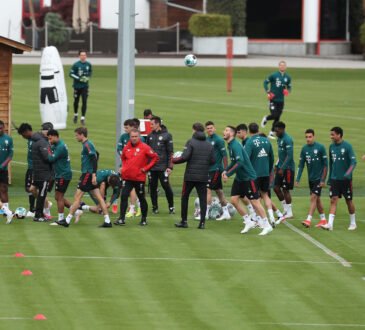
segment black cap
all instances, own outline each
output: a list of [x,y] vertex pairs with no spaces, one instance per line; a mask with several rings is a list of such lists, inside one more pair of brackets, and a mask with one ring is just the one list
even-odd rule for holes
[[44,130],[48,131],[52,129],[53,129],[53,124],[50,122],[46,122],[41,125],[42,130]]

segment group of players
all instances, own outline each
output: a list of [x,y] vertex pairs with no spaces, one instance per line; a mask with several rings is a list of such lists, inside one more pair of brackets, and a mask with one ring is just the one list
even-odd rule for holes
[[[286,132],[286,126],[280,119],[284,106],[284,98],[291,90],[291,78],[286,72],[286,62],[280,61],[278,71],[269,76],[264,82],[264,88],[268,95],[270,115],[263,118],[260,126],[264,127],[269,120],[274,120],[268,138],[277,139],[278,159],[275,165],[272,145],[266,136],[259,131],[259,125],[255,123],[226,127],[222,138],[217,135],[213,121],[193,124],[193,137],[188,140],[182,153],[174,156],[172,135],[157,116],[153,116],[152,111],[146,110],[143,116],[150,120],[152,132],[146,137],[140,136],[138,119],[129,119],[124,122],[125,133],[120,136],[116,150],[121,158],[120,174],[110,170],[97,170],[98,154],[93,143],[88,138],[88,130],[84,127],[75,129],[75,139],[82,144],[81,161],[81,177],[72,203],[64,197],[72,176],[68,149],[51,123],[43,123],[41,132],[33,133],[31,125],[24,123],[17,130],[28,142],[28,164],[25,187],[29,197],[29,211],[27,215],[40,222],[49,220],[51,202],[46,198],[54,183],[59,219],[51,224],[68,227],[74,215],[76,223],[85,210],[104,214],[104,221],[101,227],[112,227],[108,209],[121,195],[120,214],[114,225],[125,225],[126,217],[141,216],[140,226],[147,225],[148,204],[145,197],[145,183],[148,178],[153,213],[158,215],[158,181],[165,192],[170,215],[175,213],[173,192],[169,180],[174,164],[187,163],[184,178],[181,203],[181,220],[175,227],[187,228],[188,203],[190,193],[195,186],[199,197],[200,210],[195,210],[195,217],[200,220],[198,228],[203,230],[212,202],[212,191],[216,192],[223,211],[218,220],[230,219],[222,182],[235,175],[231,190],[231,202],[243,219],[244,227],[241,233],[245,233],[258,226],[262,228],[260,235],[266,235],[278,224],[293,217],[292,204],[290,191],[299,184],[305,164],[307,165],[310,194],[310,206],[307,218],[301,223],[306,227],[310,227],[315,209],[319,212],[320,220],[316,226],[332,231],[338,200],[342,195],[345,199],[350,216],[349,230],[356,230],[355,209],[352,199],[352,174],[357,162],[351,145],[343,139],[343,129],[334,126],[330,131],[332,142],[329,151],[329,166],[325,147],[315,140],[315,132],[311,128],[305,131],[306,144],[301,150],[296,180],[292,138]],[[8,204],[8,165],[13,155],[12,138],[4,133],[4,123],[0,121],[0,196],[2,209],[10,223],[13,217]],[[330,208],[327,222],[320,195],[327,178],[330,189]],[[272,203],[270,191],[272,187],[283,208],[283,213]],[[89,193],[96,205],[91,207],[82,202],[83,193]],[[110,186],[113,191],[110,201],[106,203],[106,193]],[[69,214],[65,218],[64,207],[69,208]],[[227,155],[225,141],[228,147],[230,162]],[[128,198],[130,203],[128,212]]]

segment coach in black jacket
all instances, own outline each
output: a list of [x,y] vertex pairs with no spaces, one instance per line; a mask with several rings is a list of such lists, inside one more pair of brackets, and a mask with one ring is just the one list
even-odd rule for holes
[[200,222],[198,228],[203,230],[205,226],[205,219],[207,204],[207,185],[209,177],[209,166],[215,163],[213,146],[208,142],[206,141],[206,137],[204,133],[204,126],[200,123],[195,123],[192,128],[194,132],[191,140],[188,140],[184,148],[183,154],[178,158],[173,158],[173,163],[177,164],[187,162],[184,176],[184,180],[182,192],[181,209],[181,222],[174,225],[180,228],[188,228],[187,221],[189,195],[194,187],[195,187],[198,194],[200,205]]
[[36,204],[35,216],[33,220],[40,222],[46,221],[44,217],[43,211],[45,200],[47,195],[49,182],[52,177],[53,172],[52,166],[48,161],[48,152],[49,144],[48,140],[47,135],[48,130],[53,129],[52,123],[43,123],[42,126],[42,131],[38,133],[34,133],[31,138],[33,142],[32,145],[33,174],[33,185],[37,188],[38,192]]
[[169,213],[174,214],[174,207],[173,192],[168,179],[173,167],[172,159],[173,153],[173,144],[172,135],[167,130],[163,130],[161,126],[161,118],[156,116],[151,118],[151,126],[152,132],[147,137],[146,143],[157,153],[159,160],[150,171],[150,191],[153,213],[158,214],[158,181],[160,181],[161,185],[165,192],[169,208]]

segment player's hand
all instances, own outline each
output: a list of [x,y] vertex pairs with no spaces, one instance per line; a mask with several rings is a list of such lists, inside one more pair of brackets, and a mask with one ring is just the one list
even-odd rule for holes
[[169,175],[168,176],[171,174],[172,170],[171,168],[167,168],[165,172]]
[[363,159],[365,162],[365,155],[363,155],[362,157],[362,161]]
[[283,90],[283,95],[286,96],[290,95],[289,94],[289,91],[286,89]]
[[223,172],[222,174],[222,178],[224,182],[227,182],[228,178],[228,175],[227,177],[226,172]]
[[110,208],[111,204],[110,202],[107,202],[106,205],[107,208]]
[[92,183],[95,187],[97,184],[96,174],[94,172],[92,175]]
[[143,168],[141,168],[141,172],[144,173],[146,173],[146,170]]
[[325,182],[320,182],[319,187],[323,188],[325,186]]
[[299,182],[296,181],[295,183],[295,187],[299,187],[299,185],[300,187]]
[[269,101],[273,100],[275,96],[275,94],[271,92],[268,92],[267,95]]

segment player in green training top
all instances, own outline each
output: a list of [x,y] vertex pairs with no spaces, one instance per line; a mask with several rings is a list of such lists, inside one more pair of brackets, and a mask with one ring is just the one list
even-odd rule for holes
[[[8,187],[9,184],[8,179],[8,165],[11,161],[13,157],[13,139],[9,135],[5,134],[5,123],[0,119],[0,199],[2,203],[2,208],[6,214],[10,214],[9,206]],[[11,223],[11,217],[8,217],[7,223]]]
[[355,206],[352,200],[353,196],[352,183],[352,174],[356,166],[356,157],[351,144],[343,140],[343,129],[340,127],[333,127],[330,132],[332,143],[329,149],[329,172],[328,183],[330,186],[330,199],[331,197],[329,215],[327,224],[321,225],[322,228],[328,230],[333,230],[333,225],[337,207],[338,200],[342,195],[345,199],[350,217],[350,224],[347,230],[355,230],[357,227],[355,217]]
[[284,217],[282,217],[275,223],[278,224],[285,219],[293,217],[292,206],[291,204],[292,200],[290,192],[293,188],[294,184],[294,177],[295,165],[293,155],[294,147],[294,143],[292,138],[286,133],[285,129],[286,125],[282,122],[277,122],[274,129],[277,137],[278,137],[277,143],[278,147],[278,161],[276,166],[276,170],[274,186],[274,190],[278,198],[282,204],[284,209]]
[[75,62],[71,68],[69,75],[73,79],[74,97],[74,104],[73,102],[74,110],[74,118],[73,120],[76,125],[78,117],[78,107],[80,96],[82,97],[82,115],[80,121],[82,125],[85,125],[85,119],[87,108],[87,101],[89,90],[89,80],[92,75],[92,67],[91,63],[87,61],[87,56],[86,51],[80,49],[79,54],[79,61]]
[[[215,220],[229,220],[231,217],[228,210],[227,203],[226,199],[224,195],[222,181],[222,176],[223,169],[227,167],[228,163],[227,157],[227,153],[224,140],[216,134],[216,129],[214,123],[211,121],[207,121],[205,124],[205,128],[207,135],[207,140],[213,147],[215,158],[215,163],[209,167],[209,177],[207,193],[207,207],[206,218],[209,219],[209,211],[211,207],[212,199],[212,190],[215,192],[219,200],[223,210],[223,215]],[[200,220],[200,209],[199,212],[194,213],[195,218]]]
[[97,180],[96,176],[98,159],[96,150],[94,145],[88,138],[88,132],[86,127],[80,127],[75,130],[75,137],[78,142],[82,143],[81,162],[81,172],[82,172],[76,192],[74,196],[74,201],[70,208],[69,214],[64,220],[56,221],[57,224],[61,226],[68,227],[76,211],[80,205],[81,199],[86,192],[92,194],[98,201],[104,215],[104,223],[98,227],[107,228],[112,227],[105,201],[104,200],[97,185]]
[[239,202],[242,197],[247,196],[251,202],[256,211],[259,225],[263,227],[262,232],[258,235],[265,235],[272,231],[272,228],[266,216],[265,211],[260,202],[259,192],[255,181],[257,177],[246,152],[240,143],[235,139],[236,133],[236,128],[232,126],[227,126],[224,131],[224,139],[228,144],[228,148],[231,161],[229,165],[225,169],[222,174],[222,179],[226,182],[231,175],[235,174],[235,178],[231,190],[231,201],[244,220],[245,227],[241,232],[242,234],[246,233],[252,228],[256,227],[256,222],[251,220],[250,218],[241,206]]
[[323,145],[315,141],[315,134],[313,129],[307,129],[305,132],[306,143],[301,150],[297,176],[295,185],[298,187],[305,164],[307,165],[307,169],[310,193],[310,206],[307,219],[301,222],[307,228],[311,227],[311,222],[315,209],[317,209],[320,215],[320,220],[316,226],[317,227],[327,223],[324,212],[324,210],[321,199],[320,199],[322,187],[325,185],[325,181],[327,176],[328,162],[326,151]]
[[264,84],[264,88],[268,96],[269,104],[270,115],[264,116],[261,122],[261,126],[264,128],[268,120],[273,120],[273,125],[268,137],[275,140],[274,128],[275,124],[279,121],[281,116],[284,109],[284,96],[288,95],[292,88],[291,83],[291,78],[286,72],[287,65],[285,61],[279,61],[279,71],[273,73],[265,79]]
[[275,225],[274,213],[272,208],[272,204],[270,196],[270,176],[272,172],[273,168],[274,160],[274,155],[272,146],[269,140],[259,134],[259,127],[257,123],[249,123],[249,129],[250,137],[247,142],[244,148],[248,156],[255,171],[257,176],[256,183],[260,193],[261,197],[264,202],[268,212],[271,225]]

